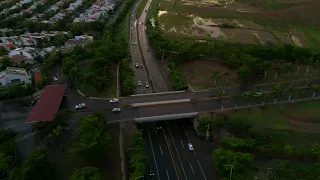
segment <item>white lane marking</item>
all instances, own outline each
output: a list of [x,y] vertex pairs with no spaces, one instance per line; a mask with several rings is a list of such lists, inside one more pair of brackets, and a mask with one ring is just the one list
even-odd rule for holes
[[160,151],[163,156],[163,151],[162,150],[161,145],[159,145]]
[[153,148],[152,142],[151,139],[150,132],[148,129],[148,133],[151,146],[152,151],[155,164],[158,178],[160,180],[160,178],[157,164],[154,151]]
[[205,180],[207,180],[207,179],[204,173],[200,164],[198,160],[197,159],[198,164],[203,175]]
[[188,135],[186,131],[184,131],[186,135],[187,137]]
[[184,146],[182,140],[180,140],[182,146],[184,149]]
[[190,162],[189,163],[190,167],[193,173],[194,175],[195,173],[192,166]]
[[196,154],[194,150],[193,152],[196,157]]
[[168,179],[169,180],[170,180],[169,174],[166,168],[166,172]]

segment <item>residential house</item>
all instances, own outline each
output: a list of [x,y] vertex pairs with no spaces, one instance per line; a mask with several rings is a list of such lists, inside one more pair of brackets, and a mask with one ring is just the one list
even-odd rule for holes
[[18,83],[21,84],[27,84],[31,83],[31,81],[28,74],[26,69],[21,68],[7,67],[5,71],[0,72],[0,85],[4,86],[6,85]]
[[19,66],[20,66],[24,63],[27,64],[33,64],[35,63],[34,59],[28,59],[23,55],[15,55],[11,57],[11,61],[12,61],[14,65]]
[[34,59],[40,56],[40,52],[36,49],[31,47],[27,47],[23,48],[17,48],[13,50],[12,49],[9,53],[9,57],[11,58],[16,55],[23,55],[25,58],[26,59],[30,60],[31,59],[35,60]]
[[93,41],[93,36],[81,35],[83,36],[75,36],[75,38],[74,39],[70,39],[65,42],[65,48],[67,49],[71,49],[75,47],[76,46],[81,46],[83,47],[90,42]]

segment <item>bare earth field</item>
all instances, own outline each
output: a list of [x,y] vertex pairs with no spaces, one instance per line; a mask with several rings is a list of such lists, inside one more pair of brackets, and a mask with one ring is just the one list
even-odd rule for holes
[[274,0],[270,1],[264,0],[199,0],[157,0],[159,7],[158,16],[164,35],[172,36],[193,37],[197,39],[205,39],[210,40],[215,39],[246,44],[256,43],[263,44],[267,42],[278,43],[287,43],[298,46],[317,48],[320,43],[320,22],[317,17],[320,17],[320,2],[316,0]]

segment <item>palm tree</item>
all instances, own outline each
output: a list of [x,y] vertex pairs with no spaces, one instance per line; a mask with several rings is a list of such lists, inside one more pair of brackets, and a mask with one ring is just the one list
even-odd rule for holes
[[273,68],[275,72],[274,80],[275,79],[277,79],[278,74],[280,74],[282,70],[282,68],[278,65],[277,65],[274,67]]
[[216,70],[212,73],[211,79],[214,81],[214,86],[216,86],[217,81],[221,78],[221,74],[220,71]]
[[289,86],[286,90],[289,94],[288,101],[292,100],[291,99],[292,93],[293,95],[296,91],[296,88],[295,87],[291,85],[292,86]]
[[250,110],[251,106],[251,103],[254,99],[254,93],[250,91],[247,91],[243,94],[244,98],[248,101],[248,107]]
[[306,62],[308,64],[305,75],[306,77],[309,71],[310,64],[314,63],[314,57],[310,57]]
[[316,69],[316,73],[317,75],[320,67],[320,61],[318,60],[317,59],[314,63],[314,65]]
[[225,82],[224,87],[226,87],[227,81],[227,77],[231,75],[232,74],[228,71],[225,71],[223,75],[225,78]]
[[257,96],[256,100],[259,101],[261,101],[261,108],[263,108],[266,100],[267,100],[267,97],[264,92],[260,92],[262,93],[258,96]]
[[268,61],[264,61],[263,65],[264,71],[264,77],[265,79],[267,75],[267,71],[272,67],[272,64]]
[[232,96],[232,100],[234,100],[236,102],[234,108],[235,112],[237,109],[238,103],[239,101],[242,97],[243,96],[239,93],[237,92],[233,95]]
[[305,96],[305,94],[301,91],[297,91],[296,94],[297,100],[298,98],[301,102],[302,100]]
[[279,83],[273,88],[274,102],[274,106],[276,104],[277,98],[282,96],[282,89],[280,83]]
[[318,93],[319,91],[319,85],[311,85],[310,88],[312,89],[313,93],[312,98],[314,98],[317,91]]
[[283,69],[286,74],[289,74],[287,73],[292,74],[293,72],[293,67],[291,63],[287,63],[286,65],[285,63],[284,69]]
[[295,61],[298,65],[297,70],[297,74],[298,76],[299,72],[301,64],[305,63],[303,61],[303,59],[299,59]]

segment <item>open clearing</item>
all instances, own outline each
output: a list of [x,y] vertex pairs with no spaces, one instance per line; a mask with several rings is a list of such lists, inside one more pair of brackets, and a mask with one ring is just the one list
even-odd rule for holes
[[264,44],[268,42],[275,43],[286,43],[298,46],[306,46],[314,48],[318,48],[320,41],[320,22],[317,17],[320,17],[320,2],[316,0],[274,0],[270,1],[264,0],[207,0],[198,1],[194,0],[154,0],[159,4],[158,9],[158,16],[164,35],[172,36],[193,37],[197,39],[222,40],[238,43],[248,44],[255,43]]
[[[203,90],[210,89],[216,87],[222,87],[226,85],[226,87],[232,87],[237,86],[237,81],[236,72],[232,69],[228,67],[224,64],[218,61],[212,60],[196,60],[194,61],[190,61],[180,65],[180,67],[183,73],[183,77],[192,88],[197,91],[198,90]],[[216,86],[214,86],[214,82],[211,78],[212,74],[215,71],[219,71],[221,74],[221,78],[217,82]],[[227,76],[223,75],[226,71],[230,74]],[[227,77],[227,82],[225,78],[225,77]]]
[[292,104],[288,104],[278,105],[274,107],[273,106],[269,106],[263,109],[254,109],[248,110],[244,109],[237,112],[229,112],[225,114],[232,117],[246,117],[250,123],[252,123],[258,128],[260,132],[264,132],[270,134],[270,135],[274,141],[284,145],[288,144],[292,144],[296,147],[307,147],[313,145],[311,143],[320,142],[320,115],[319,113],[320,101],[313,101],[309,102],[305,102]]

